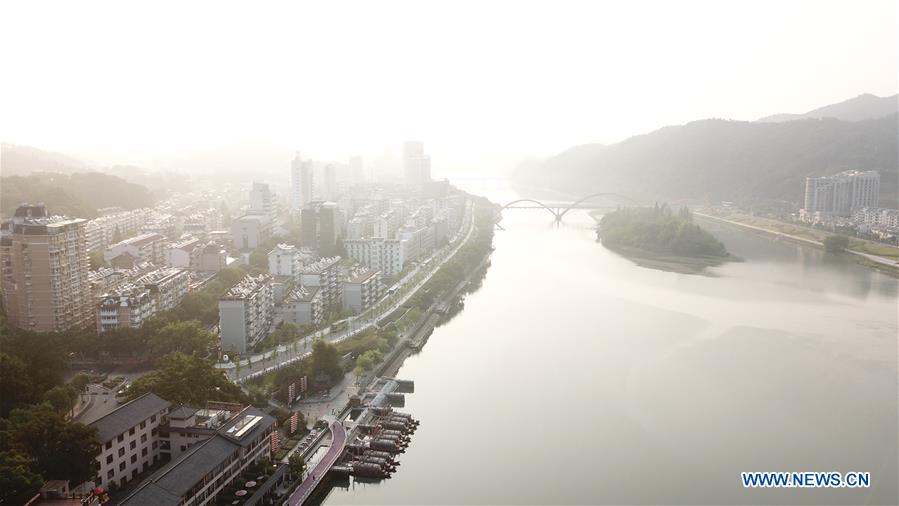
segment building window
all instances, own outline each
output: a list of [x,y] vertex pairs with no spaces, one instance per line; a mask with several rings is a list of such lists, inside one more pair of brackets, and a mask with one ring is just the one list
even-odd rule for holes
[[117,440],[118,442],[122,442],[124,439],[124,434],[120,434],[119,436],[118,434]]
[[112,479],[114,475],[114,470],[112,469],[110,469],[107,474],[107,479]]
[[140,438],[140,442],[143,443],[147,441],[147,436],[146,434],[142,434]]
[[118,456],[120,457],[124,456],[125,452],[125,451],[124,447],[120,448],[119,448],[118,452]]
[[135,463],[137,459],[137,455],[132,455],[130,459],[131,464],[132,463]]
[[142,421],[139,426],[141,428],[139,429],[144,429],[146,426],[146,421]]
[[135,429],[133,426],[129,431],[129,435],[134,435],[135,433]]
[[156,415],[152,415],[150,418],[150,422],[152,423],[156,421]]
[[154,450],[156,449],[158,445],[157,441],[153,441],[151,446]]
[[148,453],[148,452],[147,448],[142,448],[141,453],[142,456],[146,456]]
[[111,464],[113,460],[113,455],[108,455],[106,459],[106,464]]
[[126,464],[125,462],[121,462],[119,466],[119,470],[122,471],[124,471],[126,466]]
[[136,441],[131,441],[128,448],[132,450],[136,448]]
[[111,449],[112,445],[112,443],[111,441],[107,441],[105,445],[105,449],[107,450]]

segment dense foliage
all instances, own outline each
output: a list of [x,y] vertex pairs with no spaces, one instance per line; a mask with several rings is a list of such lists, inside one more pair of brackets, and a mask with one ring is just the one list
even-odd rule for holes
[[0,419],[0,504],[19,504],[36,493],[43,481],[51,479],[67,479],[76,485],[94,476],[97,468],[96,456],[101,452],[95,429],[82,424],[68,420],[66,411],[58,409],[48,403],[43,403],[15,409],[5,418]]
[[837,252],[842,251],[848,248],[849,244],[849,238],[844,235],[831,235],[824,238],[823,243],[826,252]]
[[184,404],[194,406],[205,406],[206,402],[211,400],[216,401],[249,403],[249,399],[238,386],[227,379],[223,371],[214,367],[213,361],[194,355],[174,352],[161,359],[156,370],[134,381],[125,394],[127,400],[132,400],[148,392],[152,392],[174,404]]
[[0,211],[8,217],[21,202],[49,202],[48,211],[53,214],[63,214],[84,219],[97,217],[97,209],[107,207],[120,207],[124,209],[133,209],[152,206],[155,200],[149,191],[143,186],[128,182],[116,176],[95,172],[69,174],[47,173],[38,173],[25,176],[9,176],[0,178]]
[[664,205],[650,208],[625,208],[604,215],[600,223],[599,231],[603,244],[611,249],[622,248],[636,249],[648,253],[660,255],[687,256],[726,257],[728,253],[723,244],[712,235],[693,222],[691,213],[686,207],[675,215],[665,203]]

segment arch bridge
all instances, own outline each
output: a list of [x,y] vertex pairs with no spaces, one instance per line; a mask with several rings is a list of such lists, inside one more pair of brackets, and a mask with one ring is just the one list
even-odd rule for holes
[[596,193],[585,196],[573,202],[568,203],[552,202],[545,202],[533,199],[519,199],[508,203],[500,207],[497,211],[497,224],[501,219],[502,211],[508,209],[544,209],[552,214],[556,222],[560,222],[567,213],[575,209],[600,209],[608,206],[589,202],[593,200],[601,198],[611,199],[633,205],[639,205],[639,203],[633,199],[621,194],[604,192],[606,193]]

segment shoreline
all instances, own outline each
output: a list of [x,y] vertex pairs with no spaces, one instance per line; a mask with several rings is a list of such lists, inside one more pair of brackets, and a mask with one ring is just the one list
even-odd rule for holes
[[716,267],[729,262],[742,262],[742,259],[730,254],[726,257],[691,257],[671,255],[663,255],[640,249],[623,247],[612,247],[602,244],[605,248],[629,260],[642,267],[683,274],[697,274],[712,275],[704,270],[709,267]]
[[[825,249],[821,242],[761,227],[698,212],[694,212],[694,216],[727,225],[762,234],[766,236],[789,241],[800,245],[809,246],[821,250]],[[830,252],[836,255],[843,255],[862,265],[894,277],[899,277],[899,261],[893,261],[887,258],[846,249],[839,252]]]

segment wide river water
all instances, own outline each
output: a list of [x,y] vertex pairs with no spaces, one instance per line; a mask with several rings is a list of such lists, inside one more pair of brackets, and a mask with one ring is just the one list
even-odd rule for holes
[[[464,310],[434,332],[423,351],[405,361],[397,376],[415,381],[415,393],[406,396],[405,411],[422,421],[394,477],[378,484],[351,482],[349,488],[333,488],[325,501],[330,504],[897,504],[897,280],[844,259],[727,226],[707,225],[743,261],[709,269],[707,275],[685,275],[640,267],[596,243],[593,220],[582,211],[569,213],[559,225],[543,210],[509,210],[495,235],[492,262],[481,288],[466,297]],[[870,489],[743,489],[740,471],[832,471],[871,471],[873,484]],[[503,204],[517,197],[511,190],[486,190],[467,188]]]

